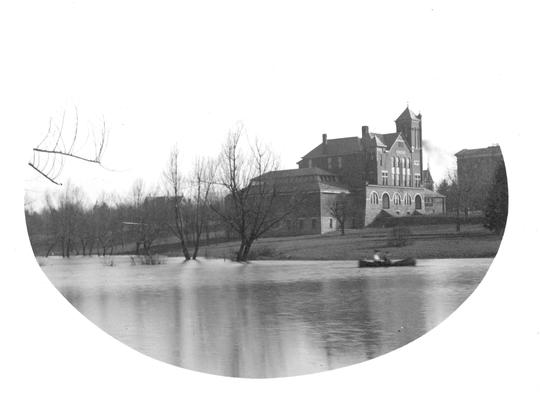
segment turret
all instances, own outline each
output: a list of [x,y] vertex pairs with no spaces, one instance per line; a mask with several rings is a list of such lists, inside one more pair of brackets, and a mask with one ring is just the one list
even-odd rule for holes
[[413,151],[417,149],[421,151],[422,144],[421,139],[421,115],[418,116],[411,112],[408,106],[399,117],[395,120],[396,126],[396,131],[401,132],[403,136]]

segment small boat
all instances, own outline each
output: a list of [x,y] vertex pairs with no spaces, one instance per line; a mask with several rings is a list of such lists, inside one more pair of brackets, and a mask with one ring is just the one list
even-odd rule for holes
[[358,265],[359,268],[367,268],[388,267],[411,266],[416,266],[416,258],[404,258],[406,259],[390,260],[385,261],[363,260],[359,260]]

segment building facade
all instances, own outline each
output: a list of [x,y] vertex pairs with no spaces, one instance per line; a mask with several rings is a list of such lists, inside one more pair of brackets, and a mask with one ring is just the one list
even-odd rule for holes
[[398,217],[407,215],[445,212],[445,197],[425,187],[423,180],[422,144],[422,115],[416,115],[407,107],[395,121],[396,132],[384,134],[371,132],[368,126],[363,126],[361,136],[330,139],[323,133],[321,143],[304,155],[298,163],[298,170],[275,171],[283,178],[293,179],[300,174],[320,186],[309,189],[318,193],[313,199],[314,203],[305,209],[307,214],[297,217],[309,222],[287,222],[290,233],[323,233],[339,229],[333,207],[339,198],[348,197],[345,228],[357,228],[367,226],[380,214]]
[[484,148],[472,149],[464,149],[455,154],[457,161],[457,177],[461,195],[462,207],[466,207],[470,210],[482,210],[485,208],[488,194],[494,182],[497,168],[504,162],[501,150],[498,144]]

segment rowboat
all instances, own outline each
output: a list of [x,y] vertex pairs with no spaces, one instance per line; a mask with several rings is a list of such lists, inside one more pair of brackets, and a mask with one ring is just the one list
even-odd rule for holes
[[411,266],[416,266],[416,258],[404,258],[406,259],[390,260],[385,261],[363,260],[359,260],[358,267],[361,268],[365,268],[388,267]]

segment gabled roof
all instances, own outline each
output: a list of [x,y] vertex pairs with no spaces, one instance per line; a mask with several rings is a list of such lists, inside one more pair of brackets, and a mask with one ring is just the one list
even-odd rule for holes
[[398,133],[380,134],[375,134],[376,137],[389,149],[390,149],[396,140],[400,133],[396,132]]
[[349,154],[358,152],[362,150],[363,148],[361,140],[359,137],[355,136],[356,137],[349,137],[333,139],[328,139],[326,145],[321,143],[316,147],[308,153],[301,158],[312,158],[328,156],[333,156]]
[[433,181],[433,179],[429,170],[429,169],[422,171],[422,180],[425,181]]
[[409,143],[408,145],[407,141],[401,136],[403,135],[399,132],[395,132],[397,133],[379,134],[375,134],[375,136],[381,144],[389,150],[390,150],[398,138],[400,136],[402,140],[410,151]]
[[396,120],[397,123],[397,121],[406,120],[419,120],[418,116],[413,113],[409,108],[408,105],[407,107]]

